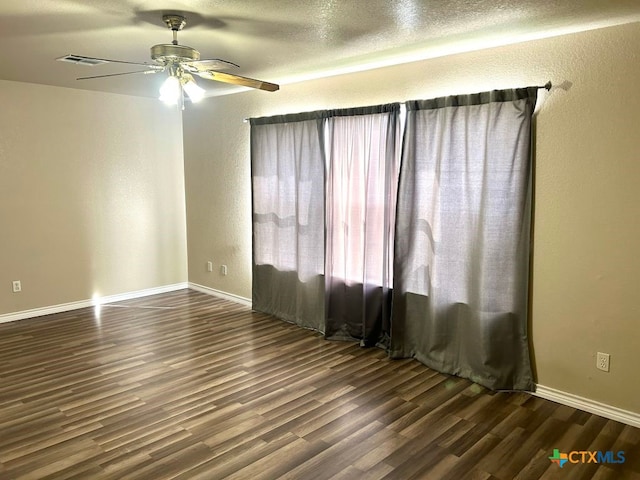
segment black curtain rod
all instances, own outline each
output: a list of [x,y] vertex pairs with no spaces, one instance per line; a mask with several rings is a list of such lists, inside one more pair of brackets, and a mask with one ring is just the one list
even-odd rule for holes
[[[545,85],[539,86],[535,86],[531,88],[535,88],[540,89],[545,89],[549,92],[552,87],[552,83],[553,82],[549,81],[544,84]],[[250,119],[251,118],[244,118],[243,121],[244,123],[248,123]]]

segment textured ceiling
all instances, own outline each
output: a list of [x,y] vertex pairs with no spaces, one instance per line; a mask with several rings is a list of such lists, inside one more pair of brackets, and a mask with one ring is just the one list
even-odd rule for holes
[[[155,97],[162,78],[152,75],[135,75],[79,81],[75,77],[131,71],[126,65],[108,64],[90,67],[54,61],[57,57],[72,54],[138,62],[149,62],[149,48],[155,44],[171,42],[171,34],[162,21],[162,13],[181,13],[187,17],[187,26],[178,36],[179,43],[199,49],[203,58],[221,58],[240,65],[233,73],[285,85],[296,81],[414,60],[640,20],[640,0],[511,0],[499,1],[477,0],[260,0],[175,1],[123,0],[0,0],[0,79],[28,82],[133,95]],[[198,84],[207,87],[209,96],[239,90],[219,83],[199,79]]]

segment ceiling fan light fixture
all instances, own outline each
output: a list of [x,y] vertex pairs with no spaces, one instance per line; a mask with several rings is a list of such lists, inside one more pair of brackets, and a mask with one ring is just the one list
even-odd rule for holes
[[182,94],[180,81],[177,76],[169,75],[162,85],[159,91],[160,95],[159,99],[168,105],[177,105],[180,98]]
[[179,109],[184,109],[184,92],[192,103],[200,101],[205,95],[205,90],[195,83],[192,74],[208,80],[273,92],[279,89],[279,85],[247,77],[218,71],[231,67],[239,67],[234,63],[220,59],[208,59],[202,60],[198,51],[192,47],[178,44],[177,34],[187,24],[184,16],[177,14],[165,14],[162,19],[172,32],[173,38],[172,44],[159,44],[152,46],[150,52],[153,63],[132,61],[114,60],[70,54],[56,60],[83,65],[99,65],[105,63],[116,63],[134,65],[146,68],[141,70],[81,77],[77,80],[86,80],[124,75],[156,73],[163,72],[168,74],[168,78],[164,82],[160,88],[160,100],[169,105],[177,105]]
[[201,88],[192,78],[187,80],[183,87],[189,98],[194,104],[200,101],[204,98],[205,90]]

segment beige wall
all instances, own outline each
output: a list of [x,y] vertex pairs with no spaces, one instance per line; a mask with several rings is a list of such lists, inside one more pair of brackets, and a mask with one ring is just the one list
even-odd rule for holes
[[[0,314],[28,310],[90,299],[95,295],[114,295],[187,281],[185,212],[181,114],[168,110],[156,100],[4,81],[0,81],[0,246]],[[11,292],[12,280],[21,280],[23,291],[17,294]]]
[[[249,126],[243,118],[328,108],[356,106],[536,84],[552,80],[556,87],[544,98],[537,117],[535,222],[531,329],[539,384],[640,413],[640,384],[637,380],[640,352],[637,343],[640,332],[640,256],[636,254],[640,244],[640,96],[637,89],[640,76],[640,24],[636,23],[376,70],[284,86],[278,93],[250,92],[212,99],[184,113],[184,125],[189,274],[191,282],[245,297],[251,298],[251,245],[249,155]],[[595,352],[611,353],[611,373],[595,370]],[[230,272],[226,277],[219,274],[219,265],[227,264]],[[206,273],[205,261],[214,261],[214,273]]]

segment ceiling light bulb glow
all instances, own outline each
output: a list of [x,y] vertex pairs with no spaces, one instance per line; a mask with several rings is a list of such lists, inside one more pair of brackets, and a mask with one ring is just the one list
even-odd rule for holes
[[181,94],[181,86],[180,81],[177,77],[173,76],[169,76],[162,85],[160,89],[160,100],[169,105],[177,105],[179,99]]
[[194,80],[188,80],[183,87],[189,98],[192,102],[196,103],[203,99],[205,90],[196,84]]

